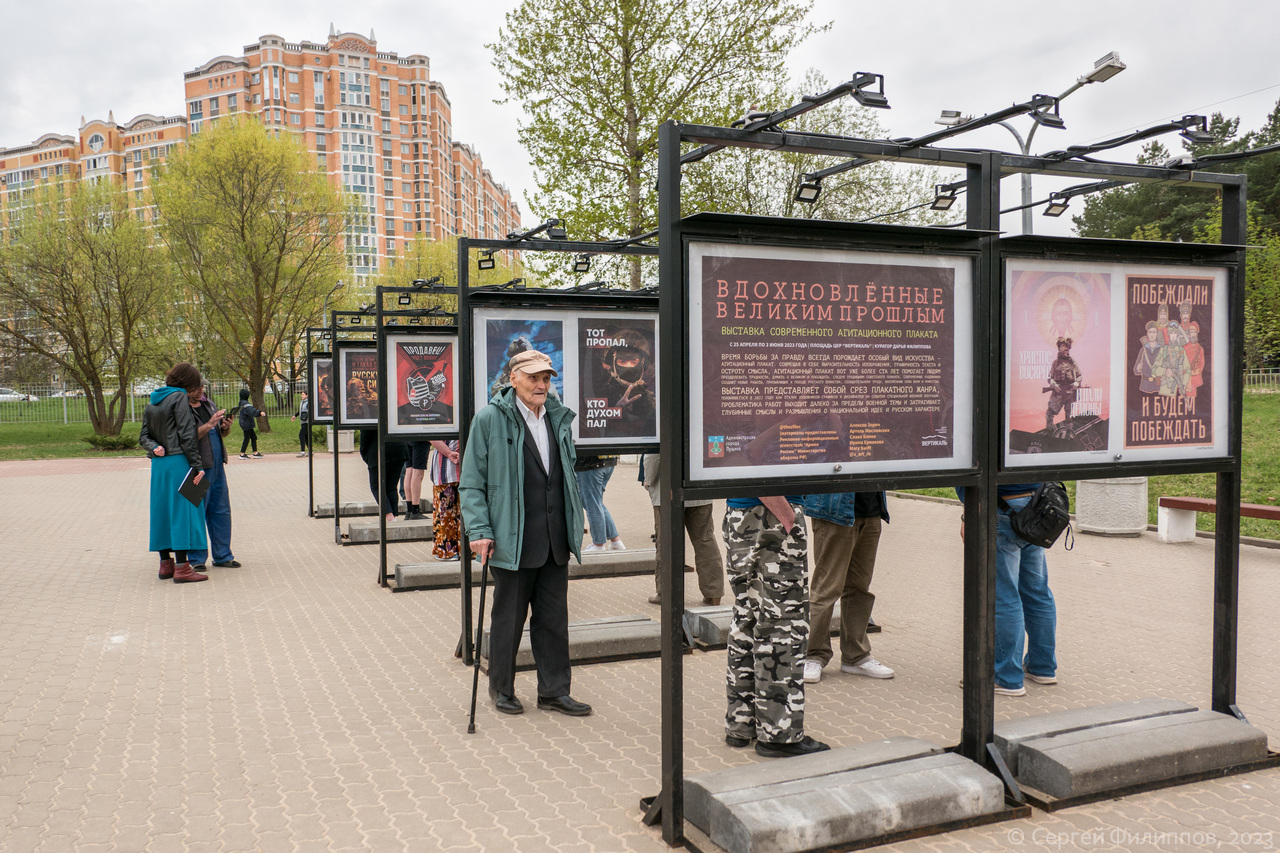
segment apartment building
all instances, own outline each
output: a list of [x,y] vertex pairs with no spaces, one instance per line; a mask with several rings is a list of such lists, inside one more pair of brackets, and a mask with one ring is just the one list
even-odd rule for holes
[[495,239],[520,229],[520,209],[508,190],[485,168],[477,149],[452,137],[451,104],[441,83],[431,79],[428,57],[379,51],[374,34],[338,33],[331,27],[327,41],[291,43],[276,35],[264,35],[239,56],[221,55],[184,74],[185,115],[162,117],[144,114],[121,126],[114,119],[83,121],[77,137],[46,133],[30,145],[0,150],[0,194],[19,192],[41,180],[62,176],[96,180],[109,175],[136,189],[145,188],[150,165],[216,118],[238,112],[255,115],[269,128],[297,133],[331,181],[361,198],[368,213],[367,226],[353,229],[347,236],[348,263],[357,280],[376,273],[412,239],[423,236],[436,241],[457,235]]

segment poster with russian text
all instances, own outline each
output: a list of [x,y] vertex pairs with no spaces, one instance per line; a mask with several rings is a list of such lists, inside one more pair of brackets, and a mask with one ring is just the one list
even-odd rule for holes
[[448,435],[457,431],[455,411],[457,337],[452,336],[414,335],[389,335],[386,340],[388,389],[388,434]]
[[1006,381],[1008,404],[1008,450],[1012,454],[1092,452],[1105,455],[1109,439],[1111,354],[1111,275],[1100,272],[1082,272],[1060,267],[1027,269],[1010,262],[1008,277],[1013,283],[1008,300],[1008,343],[1013,355]]
[[972,440],[972,262],[968,257],[735,245],[693,241],[689,247],[690,355],[690,475],[694,480],[847,473],[896,472],[963,468],[970,465]]
[[1228,360],[1226,309],[1228,271],[1222,267],[1008,258],[1005,262],[1005,357],[1006,439],[1004,465],[1012,467],[1176,460],[1227,455],[1226,383],[1213,370]]
[[311,394],[312,406],[312,423],[332,423],[334,415],[333,384],[333,357],[320,357],[312,356],[310,363]]
[[621,312],[603,313],[578,316],[576,326],[578,381],[576,399],[578,418],[575,422],[577,444],[584,445],[658,440],[657,353],[657,322],[655,316]]
[[377,352],[373,347],[352,348],[339,345],[338,350],[339,371],[338,375],[339,383],[336,390],[339,404],[339,423],[343,426],[376,425],[378,421]]
[[1124,443],[1125,448],[1151,448],[1200,447],[1213,445],[1214,335],[1213,277],[1184,275],[1129,274],[1125,281],[1128,355],[1131,362],[1125,398],[1126,416]]

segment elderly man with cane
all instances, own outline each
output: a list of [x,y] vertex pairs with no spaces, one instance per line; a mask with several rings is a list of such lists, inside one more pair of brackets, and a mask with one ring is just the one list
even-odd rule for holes
[[526,617],[532,607],[531,641],[538,682],[537,707],[573,716],[589,716],[592,708],[571,698],[567,603],[569,554],[580,556],[583,510],[573,470],[576,453],[572,439],[573,412],[548,394],[551,378],[557,375],[547,354],[532,349],[515,354],[508,363],[512,386],[499,390],[473,420],[463,458],[459,488],[462,516],[472,552],[495,571],[489,662],[489,694],[498,712],[518,715],[525,709],[515,694],[515,661]]

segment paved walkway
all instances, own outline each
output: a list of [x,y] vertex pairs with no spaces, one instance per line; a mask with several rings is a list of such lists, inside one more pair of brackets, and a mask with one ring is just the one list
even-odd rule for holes
[[[660,833],[639,823],[638,799],[659,790],[658,661],[648,660],[576,667],[573,696],[595,704],[595,716],[579,720],[535,711],[507,718],[481,702],[477,735],[465,735],[471,672],[453,659],[460,596],[453,590],[392,594],[376,586],[377,546],[336,546],[331,523],[306,517],[306,460],[287,455],[231,463],[237,569],[214,569],[211,582],[180,587],[155,578],[155,556],[147,553],[148,463],[141,459],[0,463],[0,851],[28,851],[660,851]],[[1051,578],[1059,603],[1060,684],[996,701],[999,719],[1150,696],[1209,703],[1212,544],[1161,546],[1151,534],[1132,540],[1079,536],[1074,552],[1052,551]],[[955,505],[891,498],[892,521],[881,543],[873,653],[899,672],[886,682],[833,673],[809,690],[807,728],[814,736],[838,745],[905,733],[952,745],[959,738],[961,650],[961,554]],[[1141,795],[901,844],[896,850],[1270,850],[1280,846],[1280,771],[1270,771]],[[1280,684],[1275,614],[1280,595],[1280,551],[1243,547],[1239,704],[1256,726],[1280,736]],[[724,652],[686,656],[686,769],[691,773],[759,760],[722,744]],[[648,577],[573,581],[570,596],[571,618],[642,613],[656,616]],[[652,514],[632,467],[621,466],[607,496],[629,545],[648,545]],[[344,499],[368,497],[364,470],[355,456],[343,460]],[[397,545],[392,560],[419,561],[423,545]],[[520,674],[517,692],[532,706],[534,676]],[[331,468],[320,463],[316,481],[329,489]]]

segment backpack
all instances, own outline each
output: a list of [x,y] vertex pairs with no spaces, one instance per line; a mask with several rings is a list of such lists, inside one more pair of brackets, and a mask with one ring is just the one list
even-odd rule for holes
[[242,430],[247,430],[255,428],[255,420],[261,413],[253,407],[251,403],[246,403],[238,408],[238,421],[239,425]]
[[998,499],[999,507],[1009,515],[1011,525],[1015,534],[1029,543],[1045,548],[1051,547],[1065,530],[1069,533],[1064,548],[1071,550],[1074,543],[1074,536],[1070,529],[1069,499],[1062,482],[1045,482],[1040,484],[1025,507],[1015,513],[1003,498]]

